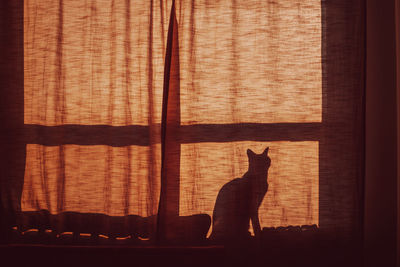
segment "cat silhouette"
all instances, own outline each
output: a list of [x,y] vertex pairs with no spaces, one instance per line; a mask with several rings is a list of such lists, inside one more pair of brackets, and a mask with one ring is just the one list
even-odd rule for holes
[[261,236],[261,230],[258,213],[258,210],[268,189],[268,171],[272,160],[268,156],[269,146],[261,154],[257,154],[248,148],[247,153],[249,162],[249,166],[248,170],[241,178],[237,178],[225,184],[218,193],[215,204],[213,213],[212,232],[210,238],[214,243],[227,242],[233,239],[247,239],[251,236],[249,230],[249,224],[251,219],[254,232],[256,237]]

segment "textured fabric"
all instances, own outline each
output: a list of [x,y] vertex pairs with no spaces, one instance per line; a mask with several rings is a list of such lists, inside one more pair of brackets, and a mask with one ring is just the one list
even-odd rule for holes
[[[259,210],[261,225],[272,227],[294,225],[315,224],[319,223],[318,145],[322,111],[321,30],[321,8],[320,1],[219,1],[213,2],[183,1],[178,9],[180,43],[181,87],[181,119],[184,133],[179,137],[182,144],[180,184],[180,210],[181,214],[212,213],[218,192],[224,184],[243,175],[248,167],[247,148],[259,154],[269,145],[271,162],[268,179],[270,187]],[[311,127],[304,131],[305,126]]]
[[[159,128],[161,109],[163,78],[163,68],[166,28],[164,24],[168,22],[167,10],[150,2],[136,1],[26,1],[25,6],[24,32],[25,66],[25,124],[36,126],[31,137],[36,144],[27,144],[26,168],[22,201],[22,210],[46,209],[53,213],[68,211],[100,213],[119,215],[136,214],[142,216],[154,215],[157,210],[160,174]],[[98,129],[79,133],[81,126],[103,125]],[[44,145],[39,139],[57,139],[51,146]],[[54,138],[50,130],[56,126],[60,126]],[[68,131],[68,125],[76,125],[77,131]],[[76,133],[79,142],[69,141]],[[126,134],[126,142],[121,142]],[[135,138],[128,136],[137,134]]]
[[[218,193],[226,183],[245,174],[248,169],[248,148],[259,154],[268,146],[271,163],[268,175],[269,188],[259,209],[260,227],[284,227],[316,224],[322,230],[335,235],[349,237],[357,235],[361,220],[363,167],[363,82],[364,69],[363,1],[282,0],[278,1],[238,0],[198,1],[161,1],[61,1],[24,0],[24,115],[25,169],[20,190],[8,195],[16,204],[15,209],[26,213],[44,210],[52,215],[66,213],[99,214],[99,223],[110,224],[110,218],[122,218],[126,229],[133,216],[151,221],[146,232],[154,232],[158,222],[160,231],[175,232],[169,228],[177,217],[207,215],[211,218]],[[69,223],[66,216],[50,222],[48,227],[64,229],[61,225]],[[188,220],[189,228],[198,227],[195,220]]]

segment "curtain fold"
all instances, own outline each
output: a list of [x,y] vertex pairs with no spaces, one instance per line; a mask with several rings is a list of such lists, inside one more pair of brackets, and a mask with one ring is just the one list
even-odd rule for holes
[[159,240],[166,240],[171,239],[174,237],[169,228],[179,216],[180,165],[181,151],[181,147],[179,143],[179,131],[181,114],[180,107],[180,75],[179,52],[178,28],[175,7],[175,2],[173,2],[171,12],[166,53],[165,62],[163,99],[162,122],[161,130],[162,150],[161,183],[160,202],[159,209],[158,230]]
[[[176,240],[196,241],[211,235],[214,215],[221,209],[228,210],[247,200],[233,198],[217,209],[216,200],[223,187],[235,179],[243,179],[249,170],[249,149],[259,155],[269,146],[268,190],[257,208],[260,223],[263,233],[312,228],[341,240],[359,238],[362,220],[364,88],[364,1],[288,1],[227,0],[211,1],[58,1],[30,0],[23,3],[23,84],[19,89],[19,124],[11,129],[23,136],[13,152],[19,163],[10,164],[20,172],[7,171],[2,177],[2,208],[19,215],[7,224],[21,232],[36,228],[41,232],[51,231],[60,236],[66,233],[101,235],[118,238],[154,240],[155,235],[167,243]],[[254,235],[250,220],[249,231]]]

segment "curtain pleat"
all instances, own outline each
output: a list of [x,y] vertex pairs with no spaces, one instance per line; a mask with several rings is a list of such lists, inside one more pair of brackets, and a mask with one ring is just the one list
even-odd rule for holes
[[175,2],[173,2],[170,19],[166,55],[165,61],[164,84],[163,99],[162,122],[161,130],[162,132],[162,155],[161,178],[161,189],[159,210],[158,231],[160,240],[171,239],[171,231],[168,226],[173,224],[173,222],[179,215],[180,166],[181,148],[179,141],[179,133],[181,113],[180,106],[180,76],[179,53],[179,49],[178,28],[175,9]]

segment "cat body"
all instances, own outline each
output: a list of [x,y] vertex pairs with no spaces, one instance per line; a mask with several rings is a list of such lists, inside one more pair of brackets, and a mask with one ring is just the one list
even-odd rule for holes
[[268,155],[268,148],[261,154],[256,154],[248,148],[247,152],[249,163],[249,170],[244,174],[242,178],[237,178],[225,184],[218,193],[213,213],[213,227],[210,239],[216,241],[227,241],[233,239],[244,239],[250,237],[249,228],[250,219],[251,221],[255,235],[259,236],[261,232],[258,213],[258,209],[262,202],[264,197],[268,190],[268,171],[271,161]]

